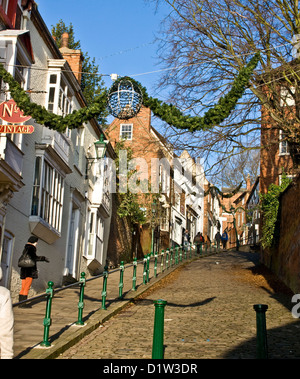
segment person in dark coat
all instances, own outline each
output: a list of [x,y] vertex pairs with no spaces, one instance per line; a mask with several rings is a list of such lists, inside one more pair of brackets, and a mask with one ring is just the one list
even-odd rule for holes
[[220,247],[220,243],[222,238],[220,232],[221,231],[218,231],[215,236],[215,239],[217,244],[217,248],[219,251]]
[[[19,301],[22,301],[27,299],[29,291],[30,290],[33,279],[37,279],[38,277],[38,272],[36,264],[32,267],[24,268],[22,267],[20,271],[20,278],[22,281],[22,286],[21,290],[19,294]],[[37,256],[36,252],[36,248],[38,240],[38,237],[32,236],[28,239],[28,240],[27,244],[26,244],[22,253],[23,255],[26,251],[35,262],[35,263],[38,261],[42,261],[49,262],[49,261],[46,257],[42,256]]]

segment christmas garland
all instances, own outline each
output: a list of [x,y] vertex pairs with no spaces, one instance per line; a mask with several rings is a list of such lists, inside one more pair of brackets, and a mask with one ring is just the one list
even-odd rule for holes
[[[149,97],[145,88],[140,85],[140,83],[136,82],[141,89],[143,100],[143,105],[151,109],[152,113],[161,119],[171,125],[179,129],[184,129],[193,132],[197,130],[206,130],[222,123],[230,114],[236,106],[238,101],[242,96],[248,86],[254,70],[257,66],[260,58],[260,53],[256,53],[245,67],[242,68],[234,82],[230,91],[225,96],[220,98],[217,104],[206,112],[203,117],[184,115],[179,109],[172,105],[167,104],[155,98]],[[134,80],[126,76],[118,79],[119,82],[125,79],[133,81]]]
[[29,97],[21,87],[18,82],[16,82],[12,75],[5,70],[2,64],[0,64],[0,76],[9,86],[9,90],[13,99],[14,99],[18,106],[24,113],[25,115],[30,116],[35,119],[37,123],[62,132],[68,127],[70,129],[82,127],[83,123],[101,114],[106,108],[106,100],[107,94],[105,92],[98,96],[92,105],[80,109],[64,117],[50,112],[44,107],[30,101]]
[[[150,108],[154,115],[158,116],[164,121],[173,126],[180,129],[185,129],[193,132],[197,130],[205,130],[217,125],[224,121],[230,114],[248,86],[249,82],[254,70],[259,62],[260,54],[256,53],[246,66],[242,68],[234,82],[230,91],[225,96],[220,98],[218,102],[214,107],[207,111],[203,117],[185,115],[178,109],[175,106],[167,104],[155,98],[149,97],[145,88],[131,78],[127,77],[118,78],[118,82],[127,78],[140,87],[143,98],[143,105]],[[62,132],[67,128],[73,129],[81,127],[83,123],[99,115],[104,112],[107,106],[107,91],[103,91],[90,106],[79,109],[64,117],[51,113],[44,107],[30,101],[29,97],[19,84],[5,69],[0,63],[0,77],[9,85],[9,89],[12,97],[24,114],[30,116],[35,119],[37,123]]]

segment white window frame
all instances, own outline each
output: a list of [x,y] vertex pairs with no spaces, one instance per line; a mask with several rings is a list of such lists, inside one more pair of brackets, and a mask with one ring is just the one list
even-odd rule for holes
[[[64,178],[58,170],[43,156],[36,156],[36,165],[39,158],[40,167],[35,169],[32,198],[31,207],[31,216],[38,216],[54,229],[60,233],[62,224],[63,199],[64,195]],[[33,209],[35,205],[37,208]]]
[[[282,181],[282,174],[280,174],[279,177],[279,185],[281,185]],[[287,178],[292,179],[296,176],[294,175],[286,175]]]
[[283,140],[285,136],[284,132],[281,130],[279,130],[279,155],[290,155],[288,144],[289,143],[285,140]]
[[[47,90],[48,96],[46,96],[46,101],[45,106],[48,111],[60,115],[65,116],[73,112],[74,107],[74,103],[73,98],[74,98],[74,94],[66,78],[61,71],[64,65],[65,60],[55,60],[53,59],[48,61],[49,68],[48,72],[47,85]],[[56,75],[56,81],[51,84],[51,77]],[[52,91],[51,101],[50,100],[50,92]]]
[[[120,139],[123,140],[132,140],[133,136],[133,124],[121,124],[120,127]],[[123,133],[130,133],[130,138],[126,137],[127,138],[124,138]],[[130,130],[123,130],[123,127],[130,127]]]

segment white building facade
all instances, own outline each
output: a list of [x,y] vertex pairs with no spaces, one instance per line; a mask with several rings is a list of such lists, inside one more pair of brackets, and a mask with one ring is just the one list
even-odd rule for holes
[[[95,160],[96,154],[94,143],[100,139],[102,130],[95,120],[91,120],[78,129],[70,128],[61,133],[38,124],[31,118],[26,124],[34,126],[34,132],[30,134],[0,134],[0,212],[1,264],[4,274],[1,284],[10,289],[14,300],[17,297],[21,284],[17,262],[27,240],[32,234],[40,238],[36,254],[48,257],[50,263],[38,262],[39,278],[33,282],[30,295],[46,290],[48,280],[54,281],[55,286],[61,286],[66,280],[77,281],[82,271],[92,275],[102,271],[106,261],[107,248],[111,215],[111,195],[108,190],[109,172],[104,160]],[[78,80],[72,71],[68,61],[57,47],[34,3],[28,9],[20,0],[17,6],[17,12],[21,19],[19,29],[10,29],[8,25],[2,24],[0,32],[0,40],[1,62],[25,90],[29,90],[31,101],[43,106],[50,112],[63,116],[86,106]],[[7,86],[2,86],[1,101],[6,101],[11,98]],[[112,159],[114,153],[111,146],[107,144],[106,156]]]

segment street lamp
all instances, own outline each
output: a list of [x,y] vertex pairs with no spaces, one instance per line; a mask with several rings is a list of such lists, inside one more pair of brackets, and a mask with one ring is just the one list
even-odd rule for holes
[[104,158],[107,149],[107,145],[109,141],[105,140],[104,141],[104,136],[102,133],[99,140],[94,142],[95,149],[96,153],[96,157],[87,157],[86,178],[88,177],[88,171],[91,167],[92,165],[95,161],[99,161],[100,159]]
[[94,142],[94,144],[96,152],[96,159],[100,159],[104,157],[106,152],[108,141],[106,140],[104,140],[104,136],[102,133],[99,140]]

